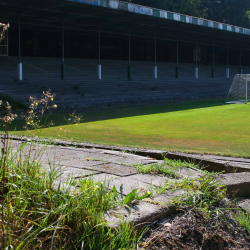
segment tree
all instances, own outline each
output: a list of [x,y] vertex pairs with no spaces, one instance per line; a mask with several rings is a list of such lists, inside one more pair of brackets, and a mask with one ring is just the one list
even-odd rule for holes
[[5,35],[5,33],[10,26],[9,23],[7,24],[0,23],[0,43],[3,39],[4,41]]
[[125,1],[137,4],[151,7],[170,11],[189,15],[194,16],[201,17],[216,21],[244,27],[250,27],[250,0],[153,0],[123,0]]

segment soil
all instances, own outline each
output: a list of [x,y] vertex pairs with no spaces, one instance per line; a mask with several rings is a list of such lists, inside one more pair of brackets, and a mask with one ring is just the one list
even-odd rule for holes
[[149,230],[145,234],[140,245],[140,250],[147,249],[156,250],[161,249],[178,250],[176,249],[201,250],[229,250],[233,249],[238,250],[246,250],[250,249],[250,238],[245,229],[243,229],[239,223],[233,219],[233,212],[222,210],[218,213],[211,213],[209,218],[200,211],[194,210],[190,210],[182,211],[167,218],[151,226]]

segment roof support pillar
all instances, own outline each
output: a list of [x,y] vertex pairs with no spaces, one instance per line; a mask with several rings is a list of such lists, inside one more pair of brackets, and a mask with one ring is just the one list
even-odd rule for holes
[[98,60],[97,73],[97,77],[100,81],[102,77],[101,66],[101,31],[100,26],[99,24],[99,28],[98,41]]
[[62,27],[62,57],[61,72],[61,79],[64,80],[65,80],[65,62],[64,64],[65,58],[65,27],[64,22],[63,20]]
[[214,51],[215,53],[214,48],[214,41],[213,43],[212,56],[212,68],[211,77],[214,78],[214,62],[215,58]]
[[240,50],[240,65],[239,74],[242,74],[243,73],[242,68],[242,47]]
[[155,58],[154,73],[154,79],[157,79],[157,45],[156,32],[155,35]]
[[22,69],[21,54],[21,25],[20,14],[19,17],[19,41],[18,39],[19,45],[19,62],[17,66],[17,79],[20,81],[22,81],[23,77],[22,76]]
[[176,64],[175,77],[178,78],[179,76],[179,39],[177,36],[177,56],[176,54],[177,57]]
[[195,78],[198,78],[198,49],[197,38],[196,41],[196,61],[195,74]]
[[227,65],[226,74],[226,78],[228,78],[228,80],[230,76],[229,63],[229,45],[227,48]]
[[128,70],[128,80],[131,81],[131,63],[130,65],[131,59],[131,32],[129,29],[129,55]]

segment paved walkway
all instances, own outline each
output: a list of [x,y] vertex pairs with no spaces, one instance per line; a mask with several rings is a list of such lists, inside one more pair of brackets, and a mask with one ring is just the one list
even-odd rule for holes
[[[162,164],[165,162],[146,157],[140,156],[123,152],[109,150],[80,148],[56,146],[48,146],[41,144],[35,144],[27,143],[23,151],[27,153],[31,152],[31,156],[37,160],[41,161],[44,167],[49,170],[50,166],[56,167],[61,174],[57,181],[63,183],[67,181],[69,176],[75,179],[88,178],[90,175],[96,181],[110,181],[109,188],[112,188],[114,184],[119,192],[120,186],[123,185],[123,194],[126,195],[135,189],[139,189],[143,191],[147,191],[155,187],[160,186],[164,183],[166,179],[175,180],[165,176],[146,174],[139,174],[136,168],[137,165],[141,164],[145,166],[152,164]],[[183,168],[178,168],[178,176],[177,181],[180,181],[184,178],[193,178],[199,176],[199,172],[194,169]],[[24,142],[13,141],[14,150],[18,150]]]

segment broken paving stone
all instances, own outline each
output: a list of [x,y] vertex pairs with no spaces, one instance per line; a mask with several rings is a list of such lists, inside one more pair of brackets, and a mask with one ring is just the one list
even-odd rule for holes
[[82,169],[86,169],[95,170],[96,166],[103,164],[101,161],[93,161],[85,159],[75,159],[73,160],[62,161],[60,164],[61,165],[65,165],[65,166],[77,168]]
[[243,172],[239,173],[232,173],[221,175],[218,176],[219,182],[227,186],[227,194],[230,196],[242,197],[247,196],[249,195],[250,185],[250,172]]
[[148,184],[151,184],[155,186],[161,186],[165,184],[165,180],[168,179],[167,177],[163,176],[156,175],[144,174],[134,174],[136,175],[132,175],[130,178],[138,181],[142,181]]
[[152,191],[149,189],[154,188],[149,184],[139,180],[133,179],[132,180],[130,176],[128,177],[122,177],[115,179],[112,181],[112,185],[115,185],[118,193],[119,192],[120,194],[120,186],[123,186],[123,194],[126,195],[133,191],[133,190],[137,189],[139,190],[139,194],[145,194],[145,192],[150,191]]
[[92,175],[98,173],[95,171],[85,169],[81,169],[69,167],[63,167],[60,169],[60,173],[61,172],[63,176],[70,176],[74,178],[78,178],[87,176]]
[[134,169],[136,168],[126,166],[113,163],[106,163],[108,164],[96,165],[94,169],[99,172],[103,172],[119,176],[123,177],[124,176],[129,176],[137,173],[137,169]]
[[155,221],[163,218],[175,212],[176,207],[170,203],[172,199],[184,194],[186,192],[182,190],[175,191],[168,191],[164,194],[160,194],[152,198],[152,200],[157,202],[157,205],[150,202],[146,202],[145,200],[140,201],[136,204],[129,207],[118,207],[114,209],[109,210],[105,212],[105,218],[110,227],[118,227],[120,223],[124,220],[132,224],[137,225],[138,230],[143,227],[150,224]]
[[246,199],[244,200],[240,202],[239,202],[238,206],[249,213],[250,213],[250,199]]

